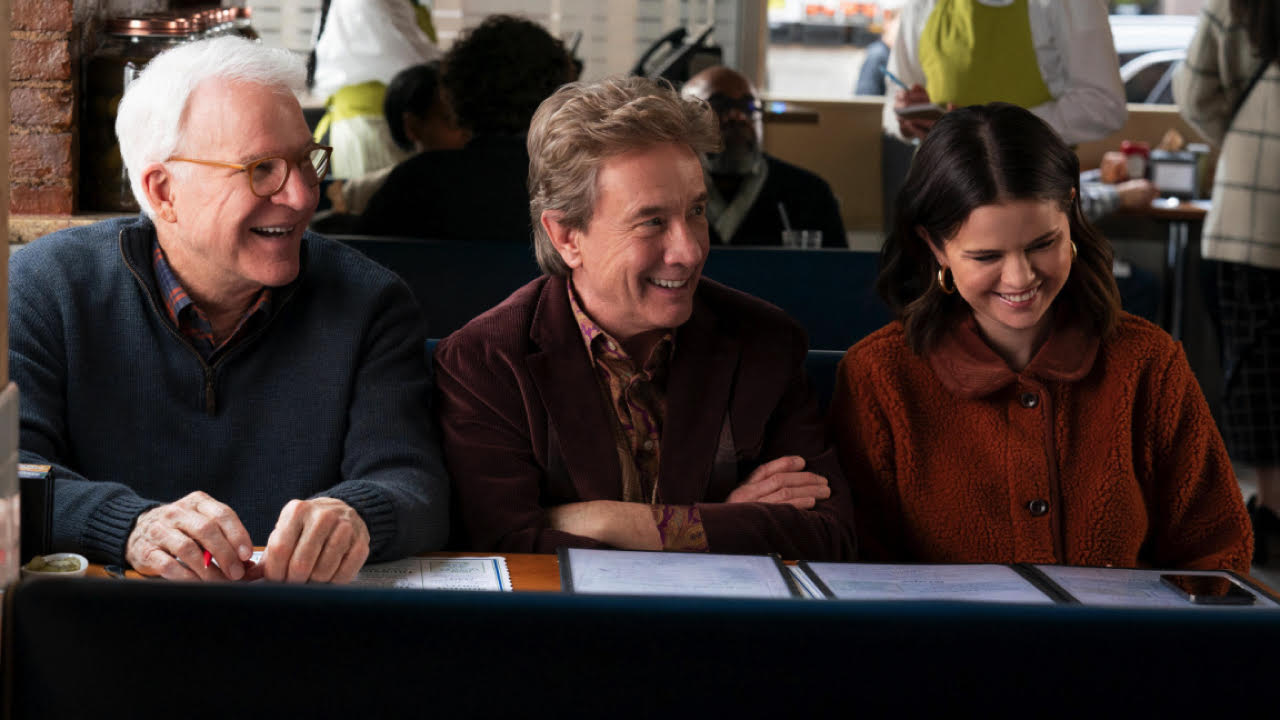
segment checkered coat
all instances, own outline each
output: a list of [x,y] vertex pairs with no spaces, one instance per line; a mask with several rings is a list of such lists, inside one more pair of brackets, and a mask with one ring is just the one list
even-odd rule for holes
[[1207,0],[1186,59],[1174,78],[1174,93],[1184,118],[1220,149],[1210,208],[1202,235],[1202,254],[1205,258],[1248,264],[1264,268],[1280,268],[1280,62],[1272,62],[1246,97],[1234,119],[1230,115],[1260,65],[1243,26],[1232,22],[1228,0]]

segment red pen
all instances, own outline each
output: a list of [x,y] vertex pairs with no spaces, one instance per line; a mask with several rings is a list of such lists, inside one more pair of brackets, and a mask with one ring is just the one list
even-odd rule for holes
[[207,550],[203,550],[203,564],[205,568],[210,567],[212,556],[211,552]]

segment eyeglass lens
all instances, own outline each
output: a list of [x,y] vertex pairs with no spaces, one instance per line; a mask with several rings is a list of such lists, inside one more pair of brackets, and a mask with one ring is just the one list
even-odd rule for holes
[[[264,158],[255,164],[250,173],[250,179],[253,192],[263,197],[275,194],[283,187],[288,178],[290,161],[280,157]],[[328,151],[324,148],[313,148],[298,160],[298,170],[303,181],[312,186],[318,185],[327,172],[329,157]]]

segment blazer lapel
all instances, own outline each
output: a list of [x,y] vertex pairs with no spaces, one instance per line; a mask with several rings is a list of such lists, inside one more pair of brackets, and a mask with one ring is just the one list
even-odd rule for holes
[[727,411],[740,353],[740,340],[695,296],[694,310],[690,319],[678,332],[667,389],[667,408],[662,435],[659,481],[660,494],[665,503],[685,505],[697,503],[705,496]]
[[[531,324],[530,337],[538,349],[527,356],[528,367],[548,415],[548,420],[559,442],[559,448],[553,447],[548,450],[553,453],[558,451],[581,500],[622,499],[621,473],[611,425],[585,345],[568,303],[566,280],[554,276],[544,286]],[[555,460],[548,457],[548,466],[554,466]]]

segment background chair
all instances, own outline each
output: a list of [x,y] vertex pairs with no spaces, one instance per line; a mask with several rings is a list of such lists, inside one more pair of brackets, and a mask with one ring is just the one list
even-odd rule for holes
[[499,303],[517,289],[541,274],[530,245],[391,238],[349,235],[333,237],[355,248],[376,262],[398,274],[410,287],[422,308],[428,337],[442,338],[465,325],[471,319]]

